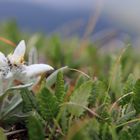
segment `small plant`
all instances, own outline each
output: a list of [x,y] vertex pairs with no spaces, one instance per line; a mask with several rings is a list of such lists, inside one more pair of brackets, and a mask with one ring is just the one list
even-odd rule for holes
[[3,53],[0,53],[0,82],[1,80],[0,89],[0,123],[3,128],[3,129],[11,131],[11,127],[16,124],[25,121],[32,114],[33,110],[33,109],[37,109],[37,104],[34,96],[32,92],[32,90],[36,85],[38,81],[42,74],[54,69],[50,66],[45,64],[33,64],[29,66],[25,64],[24,58],[25,50],[25,44],[22,40],[16,48],[13,54],[11,54],[6,57]]

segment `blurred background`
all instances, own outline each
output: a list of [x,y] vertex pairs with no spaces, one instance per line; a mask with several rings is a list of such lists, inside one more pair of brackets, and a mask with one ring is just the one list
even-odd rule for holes
[[69,38],[75,36],[79,38],[87,38],[95,42],[100,42],[100,46],[112,46],[112,42],[116,47],[122,47],[124,44],[124,42],[129,40],[135,46],[139,46],[140,34],[140,4],[139,0],[108,0],[48,0],[26,0],[22,1],[16,0],[0,0],[0,24],[4,24],[8,21],[14,21],[17,25],[20,31],[33,33],[40,32],[46,35],[51,36],[54,34],[58,34],[62,38]]
[[[47,82],[46,90],[41,90],[40,94],[35,94],[41,96],[37,100],[37,104],[33,101],[33,97],[29,95],[27,90],[22,89],[28,93],[22,95],[23,99],[27,100],[27,104],[25,101],[25,112],[27,113],[33,108],[33,116],[39,116],[40,112],[35,113],[34,111],[37,105],[42,106],[44,116],[38,118],[40,122],[42,122],[45,127],[45,137],[49,139],[61,139],[61,134],[65,140],[66,139],[78,140],[101,139],[107,140],[110,139],[129,139],[140,139],[140,121],[139,123],[140,105],[139,103],[140,99],[139,95],[140,87],[140,41],[140,0],[0,0],[0,52],[2,52],[6,55],[14,51],[15,47],[21,40],[25,40],[26,45],[25,64],[29,65],[34,64],[43,63],[51,65],[56,70],[61,69],[64,73],[64,77],[65,85],[63,85],[63,76],[59,75],[56,80],[56,72]],[[12,117],[12,121],[16,115],[11,114],[16,112],[18,108],[15,105],[16,109],[9,113],[1,111],[0,125],[4,123],[1,120],[7,121],[8,117],[3,117],[5,114]],[[22,123],[16,126],[15,124],[10,128],[10,122],[8,122],[8,128],[5,128],[7,134],[11,135],[12,133],[6,130],[21,129],[21,133],[27,130],[22,127]],[[44,73],[35,88],[40,90],[44,85],[44,76],[48,77],[52,72],[48,72],[45,76]],[[93,88],[89,82],[89,87],[81,86],[85,81],[93,79]],[[58,104],[54,94],[58,93],[56,97],[60,98],[59,106],[62,107],[58,113],[59,108],[55,108]],[[82,113],[78,113],[77,109],[89,111],[85,115]],[[27,116],[20,111],[18,115],[23,119]],[[10,97],[4,104],[11,103],[10,99],[14,101],[10,94]],[[41,126],[36,120],[34,125],[40,126],[39,131],[41,134]],[[92,87],[91,97],[89,99],[88,90]],[[73,110],[70,112],[76,112],[78,115],[68,112],[68,110]],[[6,69],[5,68],[3,62],[2,72]],[[47,125],[44,125],[44,119],[47,120]],[[73,105],[65,108],[64,105]],[[33,135],[36,130],[32,129]],[[93,119],[97,116],[100,119]],[[18,139],[16,136],[11,139]],[[58,81],[55,85],[53,81]],[[50,87],[48,83],[53,83]],[[73,93],[77,93],[72,98]],[[2,134],[2,130],[0,127],[0,133]],[[46,93],[55,93],[53,94],[43,94]],[[21,82],[15,81],[16,84]],[[1,58],[0,60],[0,68],[1,66]],[[20,64],[16,66],[20,68]],[[61,102],[61,96],[63,101],[65,102]],[[46,108],[48,112],[44,112]],[[29,105],[29,110],[26,111]],[[61,93],[67,93],[65,95]],[[54,101],[54,107],[52,106]]]
[[6,55],[13,51],[16,46],[21,40],[25,40],[26,46],[25,62],[28,64],[43,63],[47,63],[57,69],[67,66],[72,69],[66,73],[65,80],[71,90],[80,76],[81,72],[87,74],[95,80],[99,79],[104,81],[108,86],[108,83],[114,76],[113,91],[120,93],[120,88],[122,91],[122,81],[125,81],[132,72],[135,78],[139,78],[140,76],[140,37],[140,0],[25,0],[21,1],[17,0],[0,0],[0,50]]

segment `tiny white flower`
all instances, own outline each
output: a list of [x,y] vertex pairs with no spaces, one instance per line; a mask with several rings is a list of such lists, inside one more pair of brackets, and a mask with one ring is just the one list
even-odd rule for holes
[[53,67],[50,66],[46,64],[35,64],[28,66],[24,64],[24,57],[26,48],[25,44],[26,43],[22,40],[18,45],[14,51],[13,54],[9,54],[6,58],[5,55],[2,53],[0,53],[0,77],[7,79],[12,77],[14,80],[18,80],[22,82],[28,81],[30,79],[39,76],[39,75],[48,71],[53,70]]

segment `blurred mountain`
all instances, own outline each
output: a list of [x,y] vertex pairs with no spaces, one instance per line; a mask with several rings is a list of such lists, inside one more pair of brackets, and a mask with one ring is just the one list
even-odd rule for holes
[[[64,9],[57,9],[50,5],[38,5],[30,3],[25,2],[9,1],[0,1],[0,22],[12,19],[16,20],[19,26],[22,30],[27,30],[33,32],[39,32],[37,31],[43,32],[49,34],[53,34],[51,33],[57,32],[63,35],[68,35],[75,34],[81,36],[85,31],[90,18],[94,12],[94,8],[93,10],[89,9]],[[113,27],[110,21],[102,16],[99,19],[95,29],[94,32],[97,32],[108,28],[112,28]]]

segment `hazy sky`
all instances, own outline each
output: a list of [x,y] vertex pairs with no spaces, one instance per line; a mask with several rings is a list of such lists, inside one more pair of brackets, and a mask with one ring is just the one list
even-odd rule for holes
[[107,16],[109,16],[112,21],[117,24],[120,24],[120,26],[125,26],[123,27],[131,28],[137,31],[137,29],[140,33],[140,0],[106,0],[103,11]]
[[12,1],[16,1],[22,4],[22,2],[30,3],[42,6],[43,7],[47,6],[46,5],[51,7],[63,10],[66,9],[70,10],[77,9],[85,9],[85,10],[89,9],[93,9],[97,8],[97,3],[100,2],[101,2],[103,6],[102,9],[102,14],[105,15],[116,24],[120,24],[120,26],[124,26],[124,28],[131,28],[135,30],[140,32],[140,0],[25,0],[21,1],[17,0],[0,0],[0,2],[3,1],[7,1],[11,2]]
[[[49,5],[53,6],[53,7],[66,9],[69,8],[80,8],[87,9],[92,8],[92,6],[98,1],[96,0],[24,0],[19,2],[27,2],[31,3],[38,4],[45,6],[46,4]],[[20,1],[18,0],[12,0],[15,1]],[[99,1],[101,0],[97,0]]]

